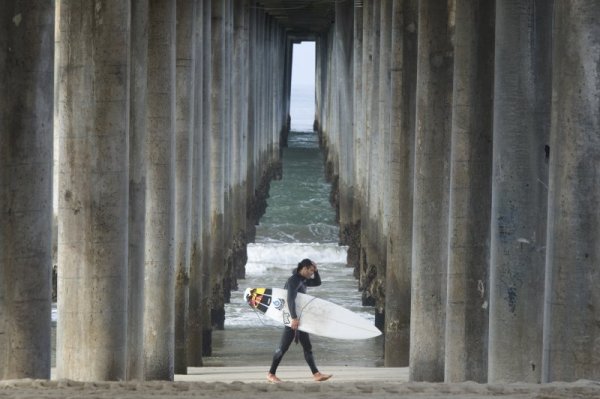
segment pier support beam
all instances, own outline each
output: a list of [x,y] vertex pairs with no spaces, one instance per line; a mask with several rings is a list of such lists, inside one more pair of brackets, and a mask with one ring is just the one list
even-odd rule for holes
[[417,0],[394,0],[393,5],[392,16],[392,37],[390,83],[391,90],[390,99],[390,149],[391,153],[389,196],[390,216],[385,222],[389,223],[388,232],[385,301],[385,331],[384,362],[387,367],[405,367],[409,365],[410,331],[410,316],[413,200],[414,141],[417,51]]
[[144,376],[143,336],[144,300],[145,217],[146,201],[146,134],[147,78],[148,31],[148,0],[132,1],[131,10],[131,83],[129,149],[129,227],[128,278],[128,324],[127,349],[128,353],[127,380],[143,380]]
[[174,258],[175,270],[175,374],[187,374],[187,346],[186,342],[189,298],[188,281],[189,281],[192,213],[192,193],[194,126],[194,102],[196,93],[195,78],[195,34],[196,24],[195,13],[197,5],[197,1],[178,0],[176,6],[177,23],[176,40],[177,44],[176,55],[176,122],[175,153],[175,234],[174,238],[175,248]]
[[550,153],[550,181],[546,278],[542,382],[575,381],[581,379],[600,380],[600,297],[597,290],[600,285],[600,215],[598,211],[600,200],[600,138],[598,134],[600,130],[600,74],[598,67],[600,60],[600,2],[590,0],[574,2],[556,2],[553,71],[554,80]]
[[58,243],[58,263],[57,377],[79,380],[118,380],[126,378],[127,306],[128,193],[129,177],[129,85],[130,1],[113,0],[102,3],[102,7],[91,7],[86,3],[57,1],[58,18],[57,41],[57,106],[55,127],[59,142]]
[[494,34],[495,5],[493,1],[480,3],[469,0],[457,0],[456,5],[456,16],[451,158],[451,176],[449,222],[448,294],[446,310],[445,382],[475,381],[487,382],[488,291],[491,191]]
[[526,1],[496,0],[495,71],[493,135],[493,164],[491,221],[490,286],[488,382],[539,382],[541,377],[543,300],[545,253],[547,187],[547,162],[545,150],[549,135],[549,73],[551,62],[546,57],[550,54],[551,20],[552,2],[530,0]]
[[36,378],[50,379],[51,281],[52,214],[53,110],[54,32],[54,2],[4,0],[0,5],[0,379]]
[[419,4],[418,58],[415,153],[413,243],[411,298],[410,381],[423,381],[438,382],[444,379],[445,330],[448,223],[449,176],[453,57],[451,38],[453,24],[448,4],[434,0],[423,0]]
[[210,356],[212,346],[213,310],[218,309],[222,293],[221,287],[224,265],[224,232],[223,228],[224,184],[224,163],[225,107],[225,72],[226,48],[225,37],[227,0],[212,0],[210,10],[211,31],[210,74],[210,79],[207,83],[210,89],[210,100],[208,104],[209,120],[208,128],[205,132],[204,144],[205,192],[205,200],[203,221],[203,245],[204,251],[203,266],[205,278],[210,279],[205,283],[202,295],[204,309],[202,313],[203,345],[203,355]]
[[150,0],[149,10],[148,84],[147,135],[146,140],[147,172],[145,247],[144,356],[144,375],[147,380],[174,380],[174,301],[175,297],[174,250],[174,192],[175,170],[174,166],[175,150],[175,50],[176,3],[171,0]]
[[202,344],[203,340],[202,321],[203,300],[202,293],[207,280],[203,271],[203,226],[204,218],[203,211],[205,204],[204,193],[207,182],[204,176],[205,169],[204,160],[204,133],[208,122],[207,109],[209,96],[207,87],[210,58],[210,4],[206,1],[199,1],[196,6],[195,15],[196,24],[195,37],[195,50],[196,54],[195,73],[194,124],[192,200],[191,253],[189,292],[189,306],[187,344],[187,366],[199,367],[203,365],[202,358]]

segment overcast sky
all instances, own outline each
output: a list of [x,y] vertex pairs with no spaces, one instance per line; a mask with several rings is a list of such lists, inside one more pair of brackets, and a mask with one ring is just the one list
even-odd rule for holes
[[292,86],[301,85],[309,85],[314,86],[315,78],[315,42],[302,42],[298,44],[294,44],[293,51],[292,78]]

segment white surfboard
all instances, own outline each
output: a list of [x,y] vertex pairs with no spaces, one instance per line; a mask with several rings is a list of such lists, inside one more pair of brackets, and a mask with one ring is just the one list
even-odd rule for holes
[[[331,302],[298,292],[296,300],[296,312],[299,318],[299,330],[313,334],[331,338],[353,340],[372,338],[381,335],[381,331],[374,326],[370,321],[349,310]],[[247,288],[244,293],[244,299],[250,306],[270,318],[281,323],[286,326],[290,326],[291,320],[287,302],[287,290],[278,288]]]

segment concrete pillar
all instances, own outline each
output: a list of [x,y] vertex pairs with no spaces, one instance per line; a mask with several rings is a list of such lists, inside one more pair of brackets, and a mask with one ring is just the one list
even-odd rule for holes
[[283,99],[284,103],[282,108],[285,116],[285,128],[282,133],[281,142],[281,147],[288,147],[288,138],[291,126],[291,117],[290,113],[291,99],[291,84],[293,60],[293,51],[294,41],[288,36],[286,36],[284,66],[284,84],[285,86]]
[[488,382],[513,381],[539,382],[541,377],[543,292],[544,288],[545,238],[547,187],[543,170],[546,166],[545,151],[548,131],[543,131],[550,113],[537,104],[548,100],[539,94],[544,93],[549,82],[544,69],[550,68],[550,62],[542,62],[538,50],[551,35],[549,17],[545,20],[539,16],[551,14],[545,11],[552,8],[552,2],[496,0],[495,71],[493,135],[493,158],[491,228]]
[[210,61],[210,44],[209,40],[210,14],[207,10],[211,4],[206,1],[201,1],[196,4],[195,17],[197,26],[195,32],[196,36],[195,45],[196,56],[195,69],[195,80],[194,137],[193,174],[192,193],[193,197],[192,220],[192,240],[189,290],[189,310],[187,344],[187,352],[188,366],[202,366],[203,320],[203,300],[202,293],[208,279],[204,277],[203,264],[203,234],[204,216],[203,212],[205,204],[204,192],[208,183],[204,176],[205,169],[204,162],[204,138],[205,126],[208,120],[206,109],[209,103],[206,77],[210,70],[207,66]]
[[[373,99],[373,117],[377,122],[372,133],[373,141],[370,154],[371,170],[370,204],[369,208],[371,215],[369,219],[373,232],[370,236],[371,243],[370,247],[375,253],[375,262],[369,265],[375,267],[376,277],[371,281],[369,289],[375,308],[375,325],[384,331],[383,314],[385,303],[386,267],[388,226],[391,204],[389,200],[390,189],[381,191],[381,187],[389,187],[390,179],[390,170],[389,165],[394,155],[390,152],[391,133],[390,126],[391,107],[390,96],[390,84],[392,17],[392,0],[381,0],[377,14],[379,22],[375,19],[374,24],[379,30],[378,57],[378,78],[377,97]],[[372,255],[368,256],[373,259]]]
[[[376,164],[378,169],[377,174],[380,175],[381,183],[384,187],[389,185],[391,169],[388,166],[395,154],[392,154],[390,150],[391,136],[391,86],[391,76],[392,24],[393,0],[382,0],[380,3],[380,47],[378,115],[380,138],[375,153],[379,160]],[[386,190],[378,194],[378,205],[379,211],[377,217],[377,221],[381,237],[385,239],[379,243],[380,248],[387,248],[386,239],[388,235],[388,222],[390,214],[391,202],[389,199],[390,190]],[[383,273],[382,279],[385,279],[385,261],[380,269]],[[387,249],[386,253],[381,256],[383,260],[387,255]]]
[[186,341],[189,299],[189,292],[188,287],[191,251],[192,195],[192,185],[194,146],[194,109],[196,91],[195,78],[195,57],[196,1],[178,0],[176,6],[177,23],[176,36],[176,121],[175,154],[175,255],[175,366],[174,370],[176,374],[187,374],[187,358]]
[[257,62],[256,59],[257,46],[256,46],[258,10],[254,7],[250,7],[248,14],[248,37],[247,60],[248,78],[247,86],[248,94],[247,99],[248,103],[247,114],[247,152],[246,150],[247,166],[245,169],[246,187],[246,200],[250,202],[247,207],[247,232],[248,242],[253,242],[256,230],[255,226],[258,222],[257,212],[258,206],[256,195],[258,186],[258,171],[259,167],[256,156],[258,135],[256,127],[256,118],[257,98],[254,94],[257,88],[256,75]]
[[38,378],[50,379],[50,329],[52,248],[52,178],[53,144],[52,140],[54,48],[54,2],[21,1],[10,0],[0,3],[0,253],[0,379]]
[[598,287],[600,283],[598,268],[600,261],[600,215],[598,211],[600,200],[599,160],[600,146],[600,106],[599,83],[600,44],[597,39],[600,35],[600,3],[590,0],[575,2],[556,2],[554,14],[553,87],[552,120],[550,150],[550,180],[546,274],[542,382],[575,381],[581,379],[600,380],[600,323]]
[[262,118],[261,122],[264,134],[263,141],[266,150],[263,155],[264,159],[268,162],[273,155],[274,149],[268,144],[274,142],[274,135],[272,127],[272,119],[271,115],[273,102],[272,79],[273,74],[272,65],[272,56],[270,53],[271,47],[272,17],[265,14],[264,21],[264,28],[261,33],[262,38],[261,51],[265,59],[265,66],[260,73],[261,85],[268,94],[263,100],[261,116]]
[[127,283],[129,151],[129,83],[130,3],[119,0],[112,0],[93,8],[80,2],[58,1],[57,57],[57,100],[55,130],[59,140],[58,247],[58,265],[57,377],[79,380],[117,380],[126,378],[127,334]]
[[316,64],[316,75],[315,90],[316,88],[315,126],[318,132],[320,143],[326,149],[325,170],[326,178],[331,180],[333,175],[337,173],[336,168],[339,157],[337,145],[337,136],[334,113],[330,110],[337,109],[337,78],[334,74],[336,73],[338,67],[337,54],[337,39],[335,29],[332,28],[318,37],[315,43],[316,52],[315,56]]
[[327,95],[327,86],[329,73],[328,66],[330,63],[327,56],[330,42],[328,39],[328,35],[320,35],[315,42],[315,109],[315,122],[313,126],[318,132],[319,135],[326,127],[321,125],[327,122],[323,119],[323,115],[327,115],[327,104],[328,100]]
[[350,219],[347,223],[340,219],[340,243],[348,246],[347,257],[347,264],[354,268],[355,276],[358,276],[359,270],[360,244],[360,218],[361,212],[360,208],[362,203],[360,199],[362,165],[359,161],[362,150],[361,144],[364,122],[363,103],[364,105],[363,76],[363,54],[364,50],[363,41],[363,7],[358,7],[359,4],[355,4],[353,11],[353,54],[352,58],[353,72],[353,82],[352,91],[353,97],[352,106],[353,122],[352,133],[353,151],[351,156],[354,167],[351,179],[353,187],[352,194],[352,209]]
[[225,20],[226,0],[212,0],[210,9],[211,23],[210,81],[208,80],[210,92],[210,101],[208,108],[210,121],[207,130],[205,130],[204,153],[205,180],[208,184],[205,191],[203,247],[205,252],[203,262],[204,276],[208,281],[203,293],[203,304],[205,308],[202,321],[203,337],[203,355],[210,356],[212,344],[212,311],[217,308],[222,293],[221,288],[221,278],[224,265],[223,197],[224,187],[224,171],[223,158],[224,154],[223,139],[225,125],[224,121],[225,113],[224,91],[225,55]]
[[[322,146],[325,147],[325,171],[326,177],[332,184],[332,191],[336,190],[336,196],[339,196],[340,150],[340,105],[345,101],[341,98],[343,85],[341,75],[348,74],[344,71],[349,65],[343,65],[340,47],[342,47],[343,35],[342,30],[343,22],[338,20],[330,30],[324,35],[321,41],[325,46],[322,63],[322,68],[326,70],[324,90],[325,90],[324,97],[323,115],[319,115],[319,118],[322,122],[321,141]],[[337,6],[345,6],[344,9],[348,10],[347,4],[338,3]],[[346,119],[351,120],[351,115],[346,114]]]
[[[354,101],[354,87],[355,81],[353,71],[354,59],[353,30],[355,9],[349,1],[335,4],[336,22],[335,26],[337,41],[337,65],[336,78],[338,86],[339,100],[338,107],[332,113],[338,121],[337,130],[339,137],[339,155],[340,159],[339,174],[339,218],[340,232],[344,231],[345,227],[352,224],[353,204],[353,193],[355,169],[354,141],[351,134],[355,118],[353,105]],[[345,241],[344,233],[340,238]]]
[[445,382],[475,381],[487,382],[488,286],[490,231],[492,144],[494,33],[495,2],[482,3],[470,0],[456,0],[456,15],[451,157],[451,173],[449,229],[448,288],[446,315]]
[[147,139],[147,186],[146,199],[145,266],[144,343],[144,362],[145,378],[149,380],[174,380],[174,300],[175,296],[174,251],[174,192],[175,170],[174,166],[175,146],[175,24],[176,20],[175,7],[176,3],[170,0],[150,0],[149,17]]
[[[232,1],[226,0],[224,7],[224,32],[223,91],[224,100],[223,117],[223,155],[222,159],[223,167],[223,209],[232,209],[232,154],[231,150],[232,136],[232,92],[233,88],[231,84],[233,51],[233,24]],[[224,304],[230,301],[230,291],[231,283],[235,284],[232,280],[233,261],[231,251],[233,245],[232,224],[232,212],[223,212],[222,228],[223,232],[223,264],[220,268],[219,285],[215,298],[217,302],[213,308],[213,324],[220,330],[224,329],[225,313]]]
[[129,139],[129,212],[128,283],[128,324],[127,349],[128,353],[127,368],[127,380],[144,380],[144,358],[143,353],[144,329],[143,325],[144,311],[145,214],[146,206],[146,133],[147,83],[148,53],[148,0],[132,1],[131,8],[131,60],[130,77],[131,81]]
[[390,97],[390,149],[392,153],[390,169],[389,201],[391,205],[389,219],[389,237],[387,245],[387,257],[385,299],[385,330],[384,361],[386,367],[405,367],[409,364],[411,279],[412,236],[414,148],[417,50],[417,21],[418,17],[416,0],[395,0],[393,4],[392,17],[392,37],[390,81],[391,92]]
[[[373,74],[374,65],[373,44],[373,16],[374,4],[370,2],[363,2],[363,49],[362,72],[362,90],[363,94],[362,107],[362,122],[360,135],[358,139],[361,150],[357,159],[358,164],[362,166],[359,172],[360,178],[358,192],[361,204],[360,209],[360,220],[361,224],[360,233],[359,249],[357,269],[355,273],[358,279],[359,289],[364,290],[368,285],[366,280],[367,272],[367,268],[365,264],[365,259],[367,250],[365,229],[369,226],[368,215],[368,184],[370,175],[369,164],[371,122]],[[363,303],[367,304],[368,299],[363,291]]]
[[372,306],[376,304],[375,292],[377,285],[376,278],[381,276],[378,271],[382,261],[377,248],[381,238],[377,221],[380,210],[378,199],[380,183],[379,169],[375,159],[381,134],[379,127],[379,90],[380,72],[379,68],[380,62],[380,22],[381,2],[372,5],[369,46],[369,56],[371,61],[367,70],[369,83],[367,87],[366,138],[366,152],[367,174],[365,190],[365,205],[362,209],[361,247],[363,248],[364,255],[361,261],[362,274],[361,281],[363,304]]
[[248,66],[247,62],[248,46],[248,30],[247,21],[249,9],[249,0],[244,0],[236,4],[234,11],[233,65],[232,86],[234,90],[232,97],[231,111],[232,115],[232,135],[231,152],[233,157],[232,161],[232,181],[233,187],[231,212],[233,216],[231,220],[234,238],[231,258],[233,263],[232,278],[237,287],[237,278],[245,278],[245,265],[247,261],[246,248],[247,241],[246,232],[246,176],[248,143],[247,132],[248,100]]
[[448,3],[436,0],[423,0],[419,4],[418,60],[416,116],[413,239],[411,308],[410,367],[410,381],[444,381],[444,350],[446,298],[446,272],[448,257],[448,219],[450,139],[453,59],[451,36],[453,23]]
[[217,324],[220,329],[224,329],[225,315],[225,303],[230,303],[231,289],[237,287],[237,280],[234,274],[234,260],[233,256],[234,240],[234,233],[233,226],[234,212],[224,210],[234,209],[234,198],[233,194],[234,184],[234,167],[240,163],[236,158],[238,154],[233,152],[233,144],[234,138],[233,123],[234,118],[233,109],[234,97],[237,87],[233,87],[234,53],[234,2],[230,0],[226,2],[225,27],[226,38],[225,45],[225,80],[224,84],[225,90],[225,113],[224,156],[223,160],[224,168],[224,184],[223,225],[225,238],[224,243],[224,262],[221,277],[221,284],[222,290],[221,299],[218,309],[218,317]]

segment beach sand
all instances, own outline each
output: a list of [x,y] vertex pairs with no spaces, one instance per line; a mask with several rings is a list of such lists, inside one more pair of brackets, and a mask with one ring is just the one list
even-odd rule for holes
[[468,399],[491,398],[524,399],[549,399],[600,398],[600,382],[582,381],[571,383],[527,384],[479,384],[471,382],[459,383],[408,383],[408,370],[404,368],[360,367],[325,367],[322,372],[334,374],[331,380],[321,383],[312,381],[309,371],[305,366],[281,366],[278,373],[284,382],[277,384],[267,383],[264,367],[215,367],[189,368],[189,375],[177,375],[174,382],[155,381],[141,382],[78,382],[67,380],[12,380],[0,381],[0,398],[28,399],[33,398],[51,399],[58,398],[128,398],[132,399],[153,398],[286,398],[290,399],[311,398],[397,398],[418,399],[437,398]]

